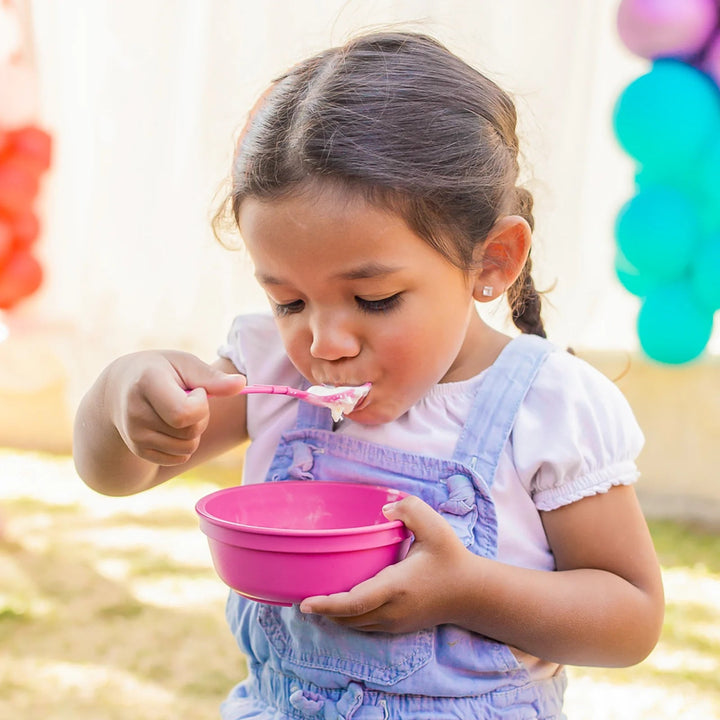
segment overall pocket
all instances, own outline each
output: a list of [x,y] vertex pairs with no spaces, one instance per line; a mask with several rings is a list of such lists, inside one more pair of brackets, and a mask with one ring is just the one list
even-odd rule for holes
[[258,619],[270,644],[283,662],[288,664],[298,676],[313,681],[312,671],[327,671],[341,674],[355,680],[389,687],[408,677],[427,664],[432,659],[434,628],[404,635],[384,633],[366,633],[343,627],[322,616],[305,615],[295,606],[289,608],[266,605],[262,605],[258,613]]

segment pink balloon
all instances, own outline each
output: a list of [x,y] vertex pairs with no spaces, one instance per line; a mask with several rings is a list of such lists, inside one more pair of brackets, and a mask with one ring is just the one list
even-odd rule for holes
[[700,51],[706,44],[718,24],[718,7],[715,0],[622,0],[618,9],[617,24],[618,32],[622,41],[631,52],[648,59],[670,57],[682,59],[691,57]]

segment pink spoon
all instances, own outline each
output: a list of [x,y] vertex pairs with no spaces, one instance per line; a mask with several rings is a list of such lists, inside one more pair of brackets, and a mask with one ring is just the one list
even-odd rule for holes
[[292,396],[318,406],[330,408],[334,421],[339,421],[345,413],[350,413],[356,406],[370,391],[371,383],[366,383],[359,386],[312,386],[305,390],[279,385],[249,385],[242,389],[239,394],[280,394]]

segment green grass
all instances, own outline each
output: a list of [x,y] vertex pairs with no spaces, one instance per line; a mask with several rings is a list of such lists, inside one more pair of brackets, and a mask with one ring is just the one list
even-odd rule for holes
[[[236,467],[215,467],[195,471],[164,486],[131,498],[106,498],[89,491],[76,477],[70,458],[0,450],[0,717],[47,718],[51,720],[165,720],[171,717],[218,718],[218,706],[225,694],[245,673],[244,662],[223,620],[226,591],[212,569],[205,539],[199,531],[193,509],[195,500],[213,489],[239,481]],[[668,607],[661,641],[648,660],[632,668],[618,670],[571,668],[566,710],[570,720],[720,719],[720,533],[671,522],[657,521],[650,524],[663,569]]]
[[[651,526],[656,549],[664,567],[669,568],[677,567],[690,568],[714,574],[720,573],[720,532],[714,532],[702,526],[694,526],[690,524],[680,524],[667,521],[652,521]],[[718,521],[720,528],[720,517]]]

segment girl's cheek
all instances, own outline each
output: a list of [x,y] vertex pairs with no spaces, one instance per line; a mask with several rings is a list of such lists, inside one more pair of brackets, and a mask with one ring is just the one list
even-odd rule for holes
[[310,353],[311,337],[304,338],[302,333],[290,331],[281,327],[280,332],[281,338],[286,351],[291,360],[296,364],[308,358]]

